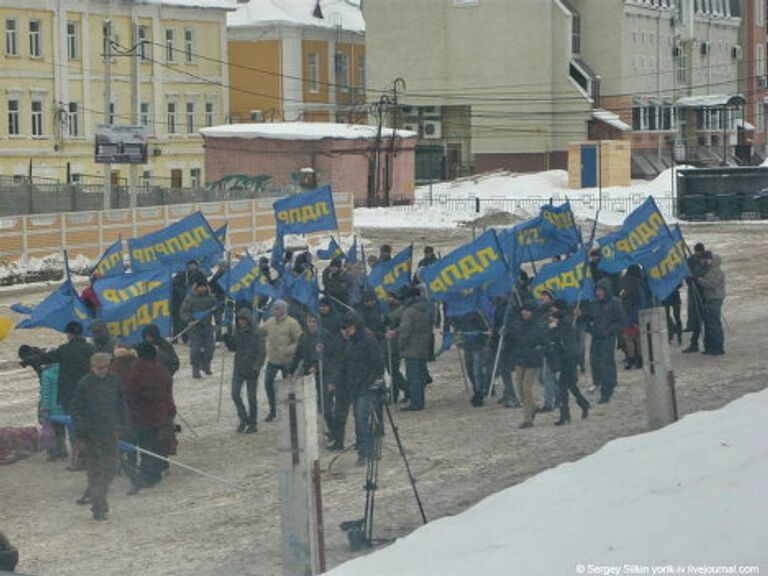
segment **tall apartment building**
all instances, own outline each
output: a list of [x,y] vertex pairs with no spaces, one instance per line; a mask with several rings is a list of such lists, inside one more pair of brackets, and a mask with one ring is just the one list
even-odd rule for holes
[[295,0],[291,2],[275,2],[271,0],[250,0],[228,16],[232,121],[238,122],[265,121],[300,121],[366,123],[367,119],[365,89],[366,77],[365,26],[358,0]]
[[698,163],[734,163],[743,99],[739,94],[738,71],[740,54],[741,1],[735,0],[438,0],[365,0],[370,85],[379,86],[401,76],[408,85],[401,98],[405,105],[398,118],[402,125],[420,131],[420,150],[439,150],[444,164],[443,176],[499,168],[524,171],[566,166],[567,143],[591,138],[615,138],[633,141],[633,174],[650,177],[672,163],[673,151],[677,160]]
[[[99,182],[104,168],[94,163],[94,131],[100,123],[121,125],[144,124],[150,132],[148,164],[139,167],[139,175],[144,181],[172,187],[193,186],[203,183],[203,150],[198,128],[223,123],[229,110],[226,38],[226,7],[235,3],[212,0],[152,0],[120,1],[110,0],[24,1],[0,0],[0,15],[4,36],[4,53],[0,61],[0,111],[7,119],[0,129],[0,176],[26,176],[31,168],[33,176],[61,181]],[[107,47],[111,55],[111,102],[106,102],[105,57]],[[127,165],[112,165],[113,182],[123,183],[130,169]],[[132,49],[138,61],[136,80],[132,82],[132,57],[121,53]]]

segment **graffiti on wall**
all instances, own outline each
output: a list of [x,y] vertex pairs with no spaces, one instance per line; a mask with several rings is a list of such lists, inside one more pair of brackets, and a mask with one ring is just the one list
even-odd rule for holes
[[273,178],[269,175],[258,175],[254,176],[239,174],[237,175],[228,175],[218,180],[207,185],[208,191],[218,195],[225,195],[234,192],[244,192],[256,194],[267,194],[267,183]]

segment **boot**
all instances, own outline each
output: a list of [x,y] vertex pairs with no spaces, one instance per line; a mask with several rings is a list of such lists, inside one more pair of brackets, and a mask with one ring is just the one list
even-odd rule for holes
[[590,405],[591,404],[587,403],[581,406],[581,414],[582,420],[587,419],[589,414]]
[[634,363],[636,368],[641,369],[643,368],[643,361],[642,356],[637,356],[635,357],[635,361]]
[[558,426],[565,424],[570,423],[570,411],[569,406],[565,405],[560,405],[560,416],[559,420],[554,423]]
[[684,353],[694,353],[699,352],[699,348],[698,343],[694,343],[692,342],[689,346],[682,351]]

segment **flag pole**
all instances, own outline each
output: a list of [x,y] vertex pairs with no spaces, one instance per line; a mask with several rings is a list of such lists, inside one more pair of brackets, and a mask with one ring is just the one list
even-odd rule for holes
[[[217,413],[217,426],[220,422],[221,418],[223,395],[224,380],[226,353],[226,349],[222,349],[221,359],[220,380]],[[231,252],[227,250],[227,281],[228,288],[231,284]],[[226,314],[226,297],[225,295],[224,306],[222,313],[223,318]]]

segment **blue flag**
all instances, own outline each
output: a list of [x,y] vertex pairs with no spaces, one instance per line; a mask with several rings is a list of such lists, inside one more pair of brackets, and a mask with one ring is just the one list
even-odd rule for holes
[[565,203],[559,206],[549,205],[545,205],[540,208],[540,214],[543,219],[552,226],[549,231],[555,240],[570,247],[569,251],[572,252],[576,250],[578,246],[582,244],[582,237],[580,228],[576,224],[575,219],[571,207],[570,202],[566,201]]
[[27,305],[21,303],[17,303],[10,306],[11,310],[19,314],[25,315],[29,315],[33,313],[34,308]]
[[94,272],[97,272],[101,278],[111,276],[124,274],[125,270],[122,251],[122,241],[118,239],[106,250],[97,263],[94,268]]
[[388,309],[388,292],[394,292],[409,284],[411,280],[413,246],[411,245],[389,260],[377,263],[367,276],[366,281],[368,286],[374,290],[382,310],[386,312]]
[[143,329],[150,324],[154,324],[159,328],[161,335],[167,337],[171,336],[171,317],[170,312],[171,290],[171,275],[167,269],[157,268],[149,271],[100,280],[96,285],[101,307],[99,318],[105,322],[111,334],[127,344],[133,344],[141,341]]
[[325,249],[317,249],[317,257],[322,260],[331,260],[335,258],[344,258],[345,254],[340,245],[336,241],[332,236],[329,241],[328,247]]
[[315,191],[297,194],[277,201],[273,203],[277,230],[285,234],[303,234],[325,230],[337,230],[338,228],[331,188],[326,186]]
[[222,254],[223,247],[205,218],[199,211],[162,230],[148,234],[142,237],[128,240],[132,271],[137,272],[149,270],[161,266],[179,270],[190,260],[202,261],[207,257]]
[[246,255],[227,273],[217,280],[219,285],[233,300],[243,300],[252,301],[255,296],[265,296],[273,298],[277,298],[277,293],[267,277],[263,274],[260,266],[250,255]]
[[280,279],[280,297],[292,300],[303,305],[313,313],[317,313],[319,300],[319,288],[316,277],[312,269],[306,269],[301,274],[296,274],[291,271],[287,271]]
[[449,331],[444,331],[442,334],[442,342],[439,350],[436,352],[435,357],[439,357],[446,352],[451,348],[454,342],[454,336],[453,332]]
[[649,197],[646,201],[628,216],[619,230],[597,240],[601,254],[598,268],[608,273],[617,273],[649,256],[659,244],[669,238],[666,223],[653,198]]
[[226,240],[228,228],[228,224],[224,224],[214,232],[221,245],[221,250],[218,252],[200,259],[199,265],[202,269],[210,272],[223,259],[225,250]]
[[270,264],[272,268],[282,275],[285,267],[285,253],[284,236],[278,228],[275,238],[271,254]]
[[30,317],[20,322],[16,327],[23,329],[42,327],[49,328],[63,333],[67,324],[71,321],[77,321],[82,323],[86,336],[89,332],[90,322],[92,318],[87,309],[80,299],[72,284],[69,280],[65,280],[60,287],[46,298],[31,311]]
[[568,259],[544,265],[535,277],[532,284],[532,293],[538,299],[544,290],[551,292],[555,298],[562,298],[570,304],[574,304],[579,301],[589,301],[594,299],[594,284],[587,261],[586,249],[582,248]]
[[562,232],[542,216],[538,216],[499,233],[499,242],[509,262],[518,262],[535,261],[565,254],[577,250],[578,242],[571,234]]
[[355,234],[352,245],[346,255],[346,260],[348,264],[356,264],[358,261],[357,238]]
[[480,312],[488,323],[493,322],[494,308],[493,303],[486,287],[482,286],[474,289],[457,293],[453,296],[445,300],[445,317],[450,318],[464,316],[468,314]]
[[489,230],[481,235],[474,241],[458,248],[437,262],[421,270],[420,275],[427,287],[432,299],[442,301],[447,300],[457,293],[494,281],[503,275],[509,275],[509,268],[494,230]]
[[685,243],[678,225],[671,232],[671,236],[665,239],[652,254],[647,254],[639,261],[645,271],[648,284],[655,297],[659,300],[665,300],[685,278],[690,275],[686,257]]

